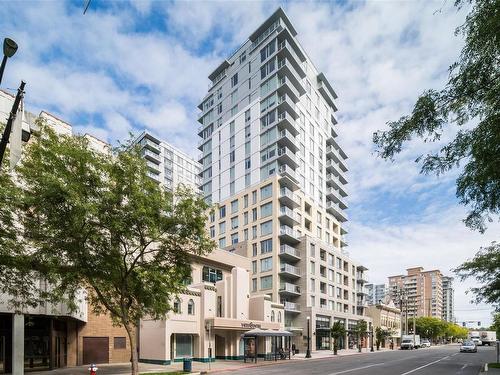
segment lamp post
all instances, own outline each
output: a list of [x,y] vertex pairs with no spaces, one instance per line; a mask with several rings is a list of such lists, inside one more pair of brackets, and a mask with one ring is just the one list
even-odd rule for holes
[[311,358],[310,341],[310,318],[308,315],[307,320],[307,349],[306,353],[305,358]]
[[371,325],[371,347],[370,352],[374,352],[374,329],[373,324],[369,324]]
[[6,65],[7,59],[13,56],[16,52],[18,48],[18,46],[16,42],[9,38],[5,38],[4,40],[3,47],[3,54],[4,54],[1,65],[0,66],[0,84],[1,84],[4,71]]

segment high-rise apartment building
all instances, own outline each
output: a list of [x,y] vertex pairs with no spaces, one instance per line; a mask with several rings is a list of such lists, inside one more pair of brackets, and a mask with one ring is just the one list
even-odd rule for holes
[[138,136],[134,142],[141,146],[141,153],[146,162],[149,169],[148,174],[150,178],[159,183],[168,190],[174,190],[180,183],[198,192],[200,180],[199,176],[201,169],[200,164],[185,153],[166,142],[158,138],[148,131],[145,131]]
[[449,322],[455,322],[454,309],[454,298],[453,277],[444,276],[442,279],[443,304],[443,312],[442,319]]
[[201,190],[208,201],[218,205],[218,209],[210,217],[209,232],[221,247],[252,258],[251,294],[266,293],[277,303],[285,305],[285,326],[296,333],[294,341],[298,348],[304,349],[307,317],[315,336],[312,348],[329,348],[329,329],[335,320],[340,320],[351,329],[364,313],[366,303],[364,286],[366,268],[350,259],[345,251],[346,193],[346,155],[339,144],[335,115],[337,95],[323,73],[317,70],[297,40],[297,32],[281,7],[250,35],[249,39],[209,75],[211,82],[208,92],[200,104],[199,129],[202,172]]
[[385,284],[373,284],[369,283],[371,284],[366,284],[367,298],[367,303],[370,305],[374,305],[384,300],[387,294],[387,285]]
[[399,275],[389,277],[389,293],[392,300],[399,306],[402,304],[402,309],[403,313],[408,313],[408,317],[418,317],[422,316],[442,318],[443,310],[443,286],[442,282],[443,276],[439,270],[423,271],[422,267],[407,268],[407,275]]

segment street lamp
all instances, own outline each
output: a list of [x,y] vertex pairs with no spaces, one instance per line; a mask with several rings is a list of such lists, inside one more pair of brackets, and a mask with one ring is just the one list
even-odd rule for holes
[[17,43],[13,40],[9,38],[5,38],[4,40],[3,47],[3,54],[4,54],[0,68],[0,85],[2,80],[2,79],[7,60],[9,58],[13,56],[16,52],[18,48],[18,47]]
[[307,320],[307,349],[306,353],[305,358],[311,358],[310,341],[310,318],[308,315]]

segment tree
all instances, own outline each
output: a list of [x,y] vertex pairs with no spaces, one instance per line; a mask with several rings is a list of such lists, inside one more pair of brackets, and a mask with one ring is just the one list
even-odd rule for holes
[[339,321],[335,321],[332,326],[330,332],[333,339],[333,345],[334,355],[337,355],[338,349],[338,342],[341,338],[345,337],[346,332],[345,327],[343,323]]
[[454,270],[462,281],[469,277],[475,278],[480,285],[470,289],[474,294],[476,303],[485,302],[493,305],[500,311],[500,243],[494,242],[490,246],[483,248],[475,255],[473,259],[467,261]]
[[390,337],[392,333],[391,331],[383,329],[380,327],[376,327],[375,331],[376,345],[377,351],[380,350],[380,345],[384,342],[386,338]]
[[[180,189],[174,193],[167,192],[147,176],[148,169],[137,148],[128,142],[112,150],[110,155],[92,151],[84,137],[60,136],[42,124],[40,137],[28,146],[22,163],[16,170],[19,181],[17,188],[19,198],[17,215],[22,233],[23,253],[10,259],[10,263],[22,271],[26,269],[26,258],[31,268],[31,280],[42,277],[50,283],[50,298],[65,300],[73,309],[82,287],[86,289],[88,302],[95,313],[108,313],[115,324],[125,327],[131,344],[132,374],[138,374],[138,363],[135,333],[139,320],[145,316],[161,320],[172,309],[171,300],[185,289],[183,281],[189,277],[191,256],[205,254],[213,249],[214,243],[208,238],[205,228],[207,206],[202,198],[187,189]],[[14,292],[13,299],[22,298]]]
[[361,352],[361,344],[362,340],[366,337],[367,333],[367,330],[368,326],[366,321],[362,319],[357,322],[357,323],[354,329],[355,334],[356,334],[358,350]]
[[440,337],[444,335],[446,328],[447,322],[440,320],[442,319],[431,317],[418,317],[415,321],[415,328],[416,333],[425,338],[428,338],[435,341]]
[[494,313],[493,315],[492,313],[493,323],[490,327],[489,330],[495,331],[497,335],[497,338],[500,338],[500,313]]
[[456,29],[456,34],[464,35],[465,43],[458,60],[449,69],[448,83],[440,91],[427,90],[418,98],[410,115],[403,116],[399,120],[388,122],[389,130],[376,132],[373,137],[379,156],[385,159],[393,160],[395,155],[401,152],[403,145],[413,138],[421,138],[428,142],[434,142],[440,139],[445,131],[457,133],[455,138],[435,153],[420,157],[416,161],[422,161],[422,172],[441,174],[465,164],[457,181],[456,194],[462,204],[471,207],[464,222],[469,227],[483,232],[486,228],[485,223],[500,213],[500,71],[499,67],[500,55],[500,19],[498,11],[500,5],[498,0],[456,0],[455,4],[459,9],[465,4],[473,4],[464,24]]

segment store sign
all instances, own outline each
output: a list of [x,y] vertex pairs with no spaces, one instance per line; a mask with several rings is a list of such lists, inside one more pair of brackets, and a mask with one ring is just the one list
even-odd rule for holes
[[241,327],[243,328],[252,329],[259,328],[260,330],[261,326],[260,324],[256,324],[252,322],[248,322],[250,323],[241,323]]

